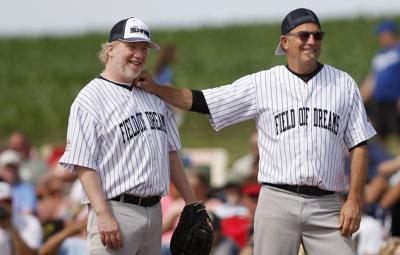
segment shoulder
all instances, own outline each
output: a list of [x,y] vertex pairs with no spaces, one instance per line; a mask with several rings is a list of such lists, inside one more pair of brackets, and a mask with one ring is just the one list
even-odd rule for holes
[[273,84],[280,80],[285,79],[285,77],[289,77],[293,75],[284,65],[278,65],[268,69],[262,70],[251,75],[251,76],[254,81],[256,85],[261,85],[263,86],[267,84]]
[[344,71],[340,69],[327,64],[323,64],[325,65],[321,71],[322,75],[325,76],[326,79],[330,79],[334,81],[336,83],[335,84],[343,86],[351,90],[353,90],[358,87],[357,86],[356,82],[354,80],[351,76],[351,75]]
[[[170,104],[169,104],[160,97],[154,94],[138,88],[133,87],[133,90],[136,97],[146,101],[147,102],[158,107],[164,108],[168,110],[172,110]],[[162,86],[164,85],[159,85]]]
[[92,80],[81,89],[78,94],[75,100],[75,102],[79,102],[92,99],[93,100],[98,99],[98,97],[102,94],[101,92],[108,89],[109,91],[110,82],[97,78],[96,78]]
[[271,68],[259,71],[251,75],[258,76],[274,76],[282,73],[287,71],[287,68],[283,65],[276,65],[278,66],[271,67]]
[[351,78],[349,74],[343,70],[328,64],[323,64],[323,68],[320,70],[322,71],[331,73],[335,75],[342,76],[343,78],[347,78],[349,77]]
[[112,88],[109,83],[109,82],[96,78],[91,81],[85,86],[81,89],[73,102],[71,106],[71,111],[77,112],[82,111],[87,113],[93,116],[97,116],[99,109],[104,104],[107,93]]
[[268,79],[269,76],[274,75],[274,73],[280,68],[275,67],[274,68],[258,71],[241,77],[235,80],[232,84],[237,85],[242,85],[247,84],[247,85],[263,83],[264,81]]

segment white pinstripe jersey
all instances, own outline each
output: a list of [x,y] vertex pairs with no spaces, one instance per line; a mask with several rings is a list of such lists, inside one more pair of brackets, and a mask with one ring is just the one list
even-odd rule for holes
[[351,77],[346,73],[328,65],[324,65],[320,72],[306,83],[288,70],[285,66],[279,66],[263,71],[242,77],[230,85],[209,89],[203,91],[211,114],[209,118],[214,129],[219,130],[226,126],[249,119],[255,119],[258,132],[258,143],[260,156],[258,181],[279,184],[302,185],[314,185],[327,190],[342,191],[344,187],[344,162],[346,150],[377,134],[367,118],[357,85]]
[[[82,89],[76,98],[71,107],[68,125],[66,150],[59,163],[70,171],[74,171],[74,166],[78,165],[94,169],[98,174],[102,189],[108,200],[123,193],[128,193],[140,196],[166,195],[169,184],[169,161],[168,152],[177,150],[181,148],[179,136],[172,110],[161,99],[154,95],[141,90],[124,85],[111,82],[101,77],[97,77]],[[89,203],[86,195],[83,199],[83,203]]]

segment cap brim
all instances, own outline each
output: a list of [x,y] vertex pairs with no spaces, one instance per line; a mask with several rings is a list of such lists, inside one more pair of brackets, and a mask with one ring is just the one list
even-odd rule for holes
[[119,41],[128,42],[147,42],[150,46],[150,48],[152,48],[156,50],[160,50],[160,46],[157,44],[151,41],[141,38],[130,38],[126,39],[119,39]]
[[281,45],[281,43],[279,43],[277,49],[276,47],[275,55],[277,56],[282,55],[286,55],[286,52]]

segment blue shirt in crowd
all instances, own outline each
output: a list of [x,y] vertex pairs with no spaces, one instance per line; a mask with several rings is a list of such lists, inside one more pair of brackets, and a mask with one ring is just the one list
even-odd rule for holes
[[400,97],[400,44],[396,44],[395,46],[389,48],[383,49],[378,52],[373,59],[372,64],[374,74],[376,81],[376,85],[373,94],[373,98],[378,102],[386,101],[390,102],[397,101]]
[[37,202],[36,191],[33,185],[29,183],[21,182],[18,183],[12,187],[12,195],[13,211],[16,212],[22,212],[27,210],[36,211],[37,206]]
[[170,85],[172,82],[172,70],[170,66],[166,65],[167,66],[162,67],[160,71],[160,74],[156,77],[154,77],[154,79],[157,84],[164,85]]

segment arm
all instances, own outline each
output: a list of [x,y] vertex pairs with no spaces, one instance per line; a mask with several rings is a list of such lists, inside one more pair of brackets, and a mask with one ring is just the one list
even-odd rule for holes
[[400,168],[400,156],[390,160],[388,160],[381,163],[378,167],[378,172],[382,175],[386,177],[387,177],[393,174],[399,170]]
[[86,219],[79,222],[75,222],[65,227],[64,229],[50,237],[49,238],[42,246],[40,249],[39,254],[42,255],[56,255],[61,245],[64,241],[67,238],[79,233],[85,228],[86,224]]
[[5,209],[6,213],[6,217],[0,220],[0,228],[2,228],[9,234],[12,246],[16,253],[17,254],[32,255],[36,255],[37,253],[37,249],[32,248],[28,246],[26,242],[23,240],[15,226],[13,225],[12,220],[12,212],[11,207],[10,205],[1,203],[1,207]]
[[104,195],[101,189],[97,174],[94,170],[80,166],[76,166],[76,170],[80,181],[90,201],[90,205],[93,209],[96,215],[97,219],[97,224],[101,240],[104,245],[112,249],[117,249],[123,246],[122,239],[119,227],[117,222],[111,213],[108,206]]
[[381,175],[376,175],[366,186],[364,200],[364,205],[369,205],[379,200],[381,196],[385,191],[388,187],[389,184],[387,178],[386,178]]
[[169,153],[170,168],[171,180],[177,190],[184,200],[186,204],[191,203],[196,201],[196,199],[194,194],[190,186],[183,169],[180,158],[177,152],[173,151]]
[[379,206],[384,209],[386,209],[390,208],[399,201],[400,195],[400,183],[397,183],[396,185],[389,187],[389,188],[383,195],[379,203]]
[[22,239],[17,230],[12,226],[8,231],[11,237],[12,244],[16,252],[16,254],[33,255],[36,255],[37,253],[37,249],[33,249],[28,246]]
[[175,88],[168,86],[160,86],[154,82],[150,74],[146,72],[142,72],[142,73],[134,82],[134,86],[138,87],[156,95],[163,99],[165,101],[175,106],[176,107],[187,111],[191,109],[193,101],[192,91],[190,89],[182,88]]
[[360,87],[360,91],[363,102],[367,102],[371,97],[373,93],[375,86],[374,76],[372,74],[368,74],[368,75],[361,85]]
[[352,234],[358,230],[361,219],[362,205],[362,201],[364,189],[365,182],[367,173],[368,157],[368,149],[367,145],[360,145],[351,150],[351,169],[350,184],[348,196],[346,201],[344,204],[340,214],[340,222],[341,234],[344,236],[348,236]]

